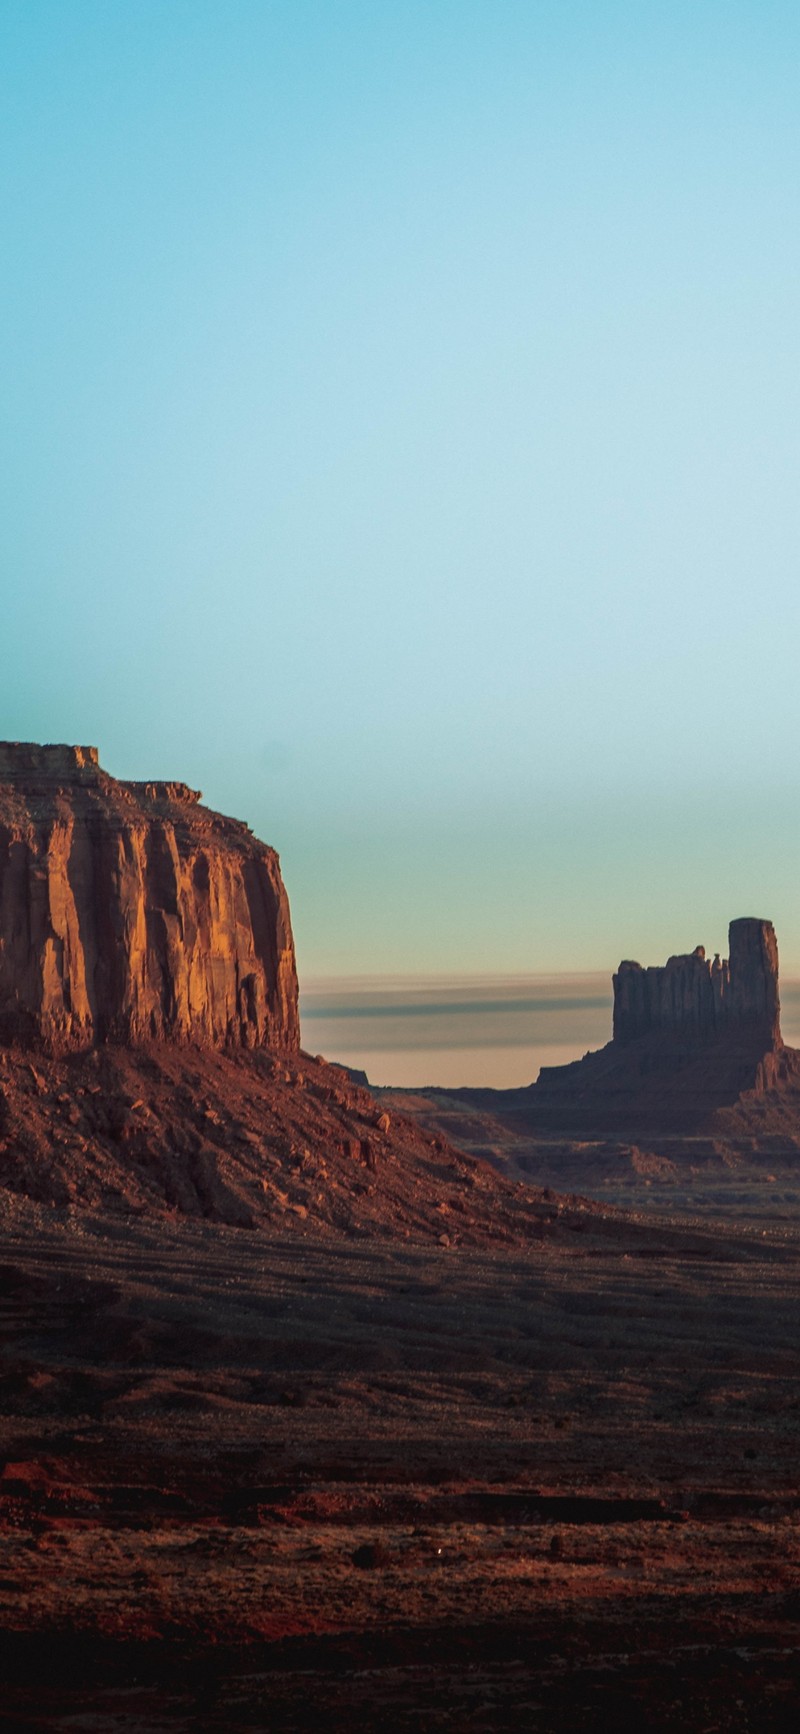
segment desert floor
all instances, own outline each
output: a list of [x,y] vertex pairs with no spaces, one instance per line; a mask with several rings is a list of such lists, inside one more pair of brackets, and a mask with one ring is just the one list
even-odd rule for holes
[[0,1509],[3,1729],[96,1731],[348,1729],[454,1730],[639,1728],[764,1731],[796,1726],[800,1676],[799,1308],[800,1242],[796,1229],[634,1218],[553,1203],[545,1234],[528,1248],[479,1250],[370,1239],[337,1242],[185,1221],[156,1225],[44,1211],[6,1224],[0,1251],[3,1338]]

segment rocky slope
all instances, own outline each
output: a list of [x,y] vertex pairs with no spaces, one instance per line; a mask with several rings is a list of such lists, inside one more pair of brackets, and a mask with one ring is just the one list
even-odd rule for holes
[[385,1112],[370,1092],[352,1084],[341,1069],[304,1054],[202,1050],[164,1042],[134,1049],[107,1044],[86,1052],[53,1055],[0,1048],[0,1232],[18,1223],[95,1217],[166,1225],[185,1219],[303,1237],[393,1237],[442,1246],[524,1244],[545,1234],[553,1210],[538,1191],[498,1176],[489,1165],[461,1154],[436,1132],[425,1132],[407,1116]]
[[296,969],[288,904],[276,853],[255,839],[247,826],[202,808],[199,795],[180,782],[119,782],[101,769],[96,748],[0,743],[0,1041],[43,1043],[55,1050],[86,1047],[98,1041],[132,1042],[168,1038],[219,1046],[298,1048],[299,1042]]

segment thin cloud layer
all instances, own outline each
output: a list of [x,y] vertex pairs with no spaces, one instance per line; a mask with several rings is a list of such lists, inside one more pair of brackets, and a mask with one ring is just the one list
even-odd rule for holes
[[507,1085],[532,1081],[540,1064],[560,1063],[608,1040],[611,1024],[611,994],[607,975],[403,978],[334,978],[309,982],[302,993],[301,1010],[304,1045],[329,1057],[366,1070],[373,1082],[412,1085],[426,1083]]

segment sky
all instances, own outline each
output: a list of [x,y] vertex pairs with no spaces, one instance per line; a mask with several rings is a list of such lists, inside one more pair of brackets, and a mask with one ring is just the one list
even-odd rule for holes
[[766,0],[159,0],[0,0],[0,272],[2,669],[0,737],[94,743],[115,776],[183,778],[279,849],[291,901],[301,977],[609,972],[623,954],[654,963],[699,943],[724,952],[728,919],[751,914],[775,920],[785,969],[800,975],[797,760],[800,186],[800,8]]
[[301,1026],[306,1049],[364,1072],[372,1085],[404,1088],[469,1086],[475,1088],[512,1088],[532,1083],[542,1066],[562,1065],[609,1041],[612,1021],[612,985],[604,973],[540,975],[469,976],[463,972],[456,975],[322,978],[306,978],[301,996]]

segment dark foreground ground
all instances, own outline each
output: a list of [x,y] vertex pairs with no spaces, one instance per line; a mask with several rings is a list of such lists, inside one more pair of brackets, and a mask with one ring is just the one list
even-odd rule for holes
[[198,1222],[153,1226],[97,1216],[11,1215],[3,1235],[0,1538],[2,1729],[104,1734],[201,1730],[565,1730],[603,1729],[782,1730],[796,1726],[800,1678],[800,1542],[798,1330],[799,1239],[787,1230],[684,1225],[552,1203],[541,1237],[527,1247],[491,1249],[289,1236]]

